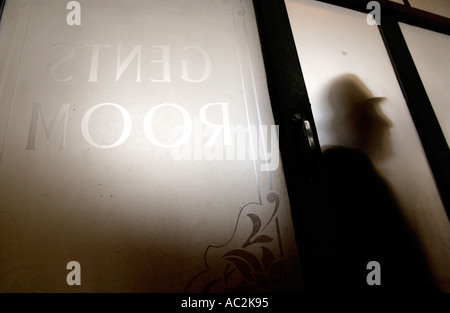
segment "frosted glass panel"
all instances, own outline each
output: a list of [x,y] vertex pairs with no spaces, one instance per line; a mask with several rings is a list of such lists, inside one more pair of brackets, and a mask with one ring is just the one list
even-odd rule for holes
[[448,0],[429,0],[425,1],[421,0],[409,0],[410,5],[414,8],[415,8],[428,12],[449,18],[450,18],[450,4]]
[[412,226],[424,247],[428,261],[438,283],[444,290],[450,290],[450,273],[447,268],[450,261],[450,227],[422,147],[377,27],[368,25],[364,14],[315,1],[299,0],[287,0],[286,4],[318,131],[321,144],[324,150],[336,145],[356,149],[368,155],[377,170],[387,181],[403,214]]
[[400,26],[415,64],[437,117],[448,143],[450,138],[450,108],[448,104],[450,97],[450,53],[450,38],[449,36],[401,23]]
[[[252,1],[186,0],[99,0],[79,1],[80,7],[66,8],[67,1],[30,1],[7,1],[0,31],[1,110],[0,115],[0,291],[115,292],[252,291],[297,290],[301,288],[300,270],[285,183],[279,157],[277,134],[270,106]],[[81,266],[81,282],[77,271]]]

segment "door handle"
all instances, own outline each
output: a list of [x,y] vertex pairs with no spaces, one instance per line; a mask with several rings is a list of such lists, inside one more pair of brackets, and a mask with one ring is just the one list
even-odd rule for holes
[[307,139],[310,149],[315,150],[317,145],[316,146],[316,142],[310,121],[307,119],[302,117],[301,113],[297,113],[293,116],[292,120],[297,123],[299,122],[301,123],[305,138]]

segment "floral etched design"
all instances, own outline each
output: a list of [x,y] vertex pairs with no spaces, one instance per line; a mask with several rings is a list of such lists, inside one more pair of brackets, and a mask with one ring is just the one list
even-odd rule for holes
[[[187,292],[281,292],[285,287],[286,265],[287,261],[283,257],[283,252],[279,230],[278,215],[279,201],[278,195],[272,192],[267,195],[267,202],[275,204],[270,217],[263,227],[262,216],[267,217],[267,210],[263,210],[263,204],[249,203],[241,209],[232,238],[226,244],[219,246],[209,246],[206,250],[204,258],[207,270],[200,273],[191,280],[186,288]],[[252,226],[250,235],[242,236],[247,229],[241,226],[248,226],[249,219]],[[273,251],[279,250],[278,257]]]

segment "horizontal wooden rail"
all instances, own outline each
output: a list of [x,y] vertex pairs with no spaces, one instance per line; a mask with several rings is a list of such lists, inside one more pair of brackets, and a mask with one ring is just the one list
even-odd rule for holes
[[[383,18],[383,14],[388,14],[400,22],[424,28],[430,30],[450,35],[450,19],[446,17],[428,12],[409,6],[386,0],[377,0],[381,8],[381,19]],[[367,9],[367,5],[371,0],[314,0],[317,1],[322,2],[354,10],[365,13],[369,13],[371,10]]]

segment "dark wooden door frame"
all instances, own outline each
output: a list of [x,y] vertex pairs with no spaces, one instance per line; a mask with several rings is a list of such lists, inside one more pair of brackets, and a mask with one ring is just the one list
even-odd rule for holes
[[[405,5],[391,1],[385,0],[377,0],[381,8],[381,18],[385,15],[390,16],[399,22],[401,22],[434,31],[449,35],[450,33],[450,19],[446,17],[428,12],[412,7],[409,5]],[[314,0],[316,1],[330,4],[364,13],[369,13],[370,10],[367,9],[367,4],[372,0]]]
[[3,12],[6,1],[7,0],[0,0],[0,22],[1,20],[1,19]]
[[[301,262],[303,279],[306,291],[317,290],[316,286],[323,280],[319,279],[327,272],[324,266],[331,267],[318,262],[316,233],[324,225],[317,225],[321,222],[316,214],[320,214],[318,199],[320,198],[318,184],[319,167],[321,151],[319,141],[307,92],[284,0],[253,0],[258,26],[265,66],[271,104],[275,122],[279,127],[279,139],[281,158],[287,186],[299,255]],[[334,277],[328,277],[330,282]]]
[[[280,146],[288,186],[295,190],[290,198],[293,203],[293,212],[294,220],[303,218],[301,206],[305,199],[296,199],[301,184],[306,184],[306,189],[310,188],[308,181],[302,181],[303,177],[311,181],[315,174],[317,161],[321,148],[307,149],[307,138],[302,135],[302,120],[296,124],[291,121],[298,112],[301,119],[308,119],[312,126],[316,143],[318,141],[305,84],[294,41],[284,0],[254,0],[255,7],[265,63],[270,94],[275,120],[280,127]],[[446,34],[450,34],[450,19],[386,0],[381,0],[381,24],[379,28],[398,80],[420,138],[447,214],[450,219],[450,152],[444,135],[402,34],[398,23],[402,22]],[[316,0],[365,13],[369,13],[367,6],[368,0]]]
[[[339,279],[339,275],[327,264],[333,256],[333,240],[329,238],[321,238],[317,228],[326,229],[326,219],[320,216],[321,202],[317,179],[320,175],[320,158],[321,152],[307,91],[284,0],[253,0],[257,19],[265,65],[269,91],[275,122],[279,125],[280,149],[288,191],[303,273],[304,282],[307,291],[323,291],[323,286]],[[448,19],[388,1],[380,1],[382,12],[380,31],[425,151],[448,216],[450,218],[449,177],[450,154],[444,136],[398,25],[400,21],[417,26],[450,35],[450,24]],[[359,0],[322,1],[361,12],[368,13],[366,6],[369,1]],[[303,123],[306,119],[311,123],[315,147],[311,149]],[[326,245],[325,249],[320,250],[322,245]]]

